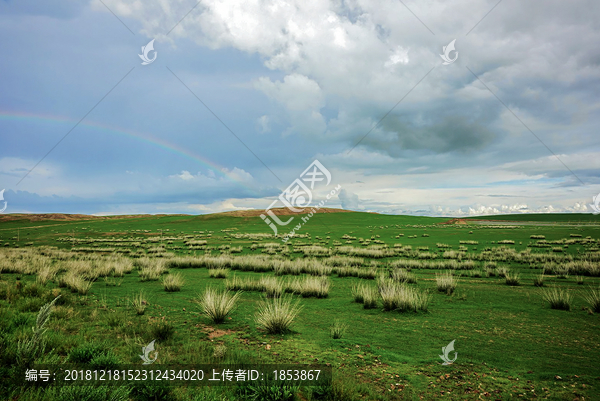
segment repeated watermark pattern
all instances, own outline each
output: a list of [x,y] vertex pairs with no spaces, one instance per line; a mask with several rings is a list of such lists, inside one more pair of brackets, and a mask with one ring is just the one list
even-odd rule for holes
[[[157,359],[158,357],[158,352],[155,351],[154,343],[155,345],[155,340],[152,340],[147,346],[143,347],[142,346],[142,350],[143,354],[138,356],[143,360],[143,365],[146,365],[154,363]],[[155,352],[154,357],[154,359],[150,359],[150,354],[151,352]]]
[[452,340],[446,347],[442,347],[442,349],[443,355],[439,355],[439,357],[445,362],[441,365],[449,365],[455,362],[457,358],[457,352],[454,352],[454,359],[450,359],[449,357],[449,353],[453,351],[454,351],[454,344],[455,340]]
[[[314,160],[300,175],[300,177],[296,179],[280,194],[278,198],[269,205],[265,210],[265,214],[259,215],[269,226],[277,237],[278,233],[278,228],[275,223],[280,226],[286,226],[294,220],[294,217],[290,217],[286,222],[282,221],[271,209],[275,206],[277,202],[281,202],[287,209],[295,213],[300,213],[310,206],[313,199],[313,191],[316,184],[326,181],[325,186],[329,186],[331,182],[331,173],[318,160]],[[324,200],[321,203],[313,208],[310,216],[324,204]],[[292,234],[297,231],[295,227]],[[289,237],[289,233],[286,237]]]
[[591,209],[592,208],[594,216],[595,215],[600,214],[600,194],[593,196],[592,201],[593,199],[593,204],[590,204]]
[[4,205],[3,207],[0,211],[0,213],[2,213],[6,210],[7,206],[7,202],[4,200],[3,196],[5,189],[4,189],[0,191],[0,201],[4,201]]
[[[155,51],[153,46],[155,39],[153,39],[145,46],[141,46],[142,54],[138,54],[138,56],[143,60],[142,65],[147,65],[152,63],[156,60],[157,56],[157,52]],[[154,51],[154,57],[151,59],[149,59],[148,55],[150,51]]]
[[[443,46],[443,52],[444,53],[439,56],[444,60],[443,64],[446,65],[452,64],[456,61],[458,57],[458,53],[455,49],[454,45],[457,39],[453,39],[447,46]],[[450,53],[455,50],[455,56],[452,60],[450,57]]]

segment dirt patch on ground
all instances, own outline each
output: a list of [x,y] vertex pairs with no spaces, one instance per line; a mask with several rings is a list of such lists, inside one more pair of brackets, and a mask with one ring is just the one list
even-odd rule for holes
[[214,327],[207,326],[202,330],[208,333],[208,338],[211,340],[215,338],[217,338],[230,334],[235,332],[232,330],[223,330],[212,328]]
[[468,224],[466,220],[457,218],[455,218],[448,221],[439,223],[438,224],[444,225],[453,224],[457,224],[464,225]]

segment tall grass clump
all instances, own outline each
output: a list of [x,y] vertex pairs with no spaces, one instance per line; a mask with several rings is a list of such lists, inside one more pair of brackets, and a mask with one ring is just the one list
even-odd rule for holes
[[305,276],[307,277],[292,279],[287,285],[287,292],[289,292],[300,295],[305,298],[310,297],[327,298],[330,286],[330,282],[328,278],[324,276]]
[[278,280],[274,277],[261,277],[258,283],[258,287],[261,288],[267,298],[277,298],[281,296],[284,291],[284,287],[282,282]]
[[509,275],[509,271],[511,271],[506,267],[503,266],[501,267],[496,268],[496,273],[498,277],[505,278],[508,273]]
[[165,277],[162,281],[163,286],[166,292],[175,292],[180,291],[184,283],[184,279],[180,273],[176,273],[174,274],[170,274]]
[[55,304],[60,297],[60,294],[52,301],[42,306],[40,309],[36,319],[36,323],[35,327],[32,327],[33,334],[29,337],[23,340],[18,340],[15,352],[17,366],[22,367],[31,365],[36,358],[44,354],[46,347],[46,341],[43,337],[47,329],[45,327],[54,309]]
[[251,282],[253,287],[256,286],[254,280],[248,279],[244,280],[236,275],[232,275],[234,276],[230,278],[225,281],[225,285],[226,289],[230,291],[235,291],[246,290],[253,291],[257,288],[249,288]]
[[453,293],[457,285],[457,279],[453,276],[452,272],[445,272],[447,273],[436,274],[436,287],[439,292],[444,292],[449,295]]
[[512,286],[516,286],[520,285],[520,275],[517,273],[507,273],[505,276],[505,281],[506,285]]
[[163,316],[163,319],[157,321],[150,325],[150,332],[153,338],[157,339],[159,341],[166,341],[173,337],[175,332],[175,328],[170,322],[166,321]]
[[300,301],[293,303],[291,296],[287,297],[283,296],[282,297],[269,299],[264,300],[259,306],[259,308],[255,318],[256,323],[265,329],[269,334],[279,334],[288,332],[293,321],[297,316],[301,310]]
[[228,277],[229,269],[221,268],[212,268],[208,270],[209,276],[209,277],[214,278],[220,278],[224,279]]
[[215,323],[220,323],[224,321],[227,316],[234,308],[236,303],[241,295],[241,291],[231,295],[227,290],[221,291],[208,287],[203,294],[197,301],[205,315]]
[[364,309],[372,309],[377,307],[378,294],[377,290],[373,287],[369,285],[364,284],[360,284],[352,287],[352,291],[353,297],[355,302],[363,304]]
[[572,296],[565,290],[559,289],[555,287],[546,290],[543,296],[544,300],[549,303],[551,308],[554,309],[570,311],[571,307],[572,300]]
[[569,275],[569,268],[566,266],[559,266],[555,269],[556,277],[556,278],[561,279],[568,279]]
[[598,289],[594,289],[590,288],[588,292],[583,295],[583,296],[586,301],[590,306],[591,310],[594,312],[600,312],[600,287],[596,288]]
[[140,293],[133,296],[133,297],[130,302],[133,308],[136,312],[139,315],[143,315],[148,304],[145,298],[143,291],[140,291]]
[[330,280],[326,277],[315,277],[311,276],[306,278],[301,282],[300,289],[300,293],[304,298],[311,297],[322,298],[326,298],[328,295],[330,287]]
[[485,263],[484,268],[485,273],[486,277],[492,277],[496,276],[496,263],[492,262],[487,262],[489,263]]
[[481,278],[483,276],[483,272],[479,269],[473,269],[475,270],[471,270],[469,276],[472,278]]
[[379,291],[384,310],[389,311],[395,310],[400,312],[415,311],[427,311],[430,296],[425,292],[421,292],[403,283],[402,284],[380,277],[379,276],[378,283]]
[[36,280],[39,284],[44,285],[49,281],[53,279],[56,275],[56,270],[51,267],[50,265],[46,264],[39,269]]
[[360,284],[358,285],[354,285],[352,288],[352,294],[354,301],[355,302],[359,303],[363,303],[364,301],[364,291],[363,293],[364,284]]
[[545,278],[544,273],[541,273],[541,274],[534,278],[533,285],[537,287],[543,287],[544,285],[544,280]]
[[413,283],[413,285],[417,281],[415,276],[404,269],[395,269],[390,272],[390,278],[394,281],[400,283]]
[[146,257],[135,260],[134,264],[139,268],[140,281],[158,281],[161,275],[166,272],[166,263],[163,259],[149,258]]
[[338,319],[335,319],[332,326],[330,328],[330,334],[333,339],[338,339],[342,338],[346,331],[348,326],[347,324],[343,323]]
[[78,276],[74,273],[67,273],[62,279],[64,284],[73,292],[75,292],[81,295],[86,295],[91,288],[93,282],[88,281],[83,278]]

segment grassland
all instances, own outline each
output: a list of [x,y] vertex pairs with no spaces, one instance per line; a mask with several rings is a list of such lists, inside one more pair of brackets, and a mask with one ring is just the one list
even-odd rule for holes
[[[333,367],[335,381],[330,389],[295,388],[291,398],[275,395],[272,399],[388,400],[401,399],[509,399],[594,400],[600,392],[600,322],[598,313],[600,277],[600,228],[594,215],[493,216],[489,220],[506,220],[506,226],[464,219],[464,224],[442,224],[450,219],[351,213],[315,214],[299,234],[284,244],[259,217],[220,215],[194,216],[137,216],[104,218],[32,219],[25,216],[0,220],[0,376],[14,378],[34,363],[70,362],[140,364],[140,349],[155,338],[159,355],[156,364],[245,363],[317,363]],[[0,398],[19,400],[107,399],[124,400],[212,400],[269,399],[260,393],[228,387],[108,388],[99,393],[80,389],[54,389],[41,393],[17,386],[10,380],[2,380]],[[266,311],[287,303],[298,308],[286,332],[271,335],[264,320]],[[224,295],[227,288],[237,302],[216,324],[204,307],[205,293]],[[60,295],[35,345],[31,340],[40,308]],[[454,339],[458,358],[451,366],[441,366],[440,350]],[[528,220],[528,225],[507,225]]]

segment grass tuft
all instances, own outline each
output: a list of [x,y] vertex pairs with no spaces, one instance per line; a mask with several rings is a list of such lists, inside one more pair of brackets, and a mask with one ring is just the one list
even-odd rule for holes
[[453,276],[452,272],[445,272],[447,273],[436,274],[436,284],[438,292],[444,292],[449,295],[453,293],[457,285],[457,279]]
[[417,282],[416,278],[415,276],[404,269],[395,269],[390,272],[390,278],[394,281],[400,283],[409,283],[413,284]]
[[202,296],[197,301],[205,315],[215,323],[220,323],[224,321],[227,316],[234,308],[237,301],[241,295],[241,291],[231,295],[227,290],[221,291],[208,287]]
[[534,278],[533,285],[537,287],[543,287],[544,285],[544,281],[545,277],[543,273]]
[[590,288],[588,292],[583,295],[583,296],[586,301],[590,306],[591,310],[594,312],[600,312],[600,286],[596,289]]
[[229,269],[221,268],[213,268],[208,270],[209,276],[209,277],[213,278],[217,278],[226,279],[228,275],[229,271]]
[[347,329],[347,324],[341,322],[339,319],[335,319],[330,329],[330,334],[333,339],[338,339],[342,338],[345,333]]
[[517,273],[507,273],[505,276],[505,281],[506,285],[512,286],[516,286],[520,285],[520,275]]
[[390,280],[380,277],[378,280],[379,292],[381,297],[384,310],[389,311],[395,310],[401,312],[405,312],[412,311],[416,312],[421,311],[427,311],[430,297],[426,292],[421,292],[416,289],[405,284],[400,284]]
[[132,300],[130,301],[134,309],[138,315],[143,315],[147,306],[147,301],[145,300],[145,296],[142,290],[140,293],[134,296]]
[[565,290],[559,289],[555,287],[546,290],[543,296],[543,299],[550,304],[551,309],[554,309],[570,311],[571,307],[572,300],[572,296]]
[[289,297],[282,296],[278,298],[267,299],[262,302],[255,317],[256,323],[264,328],[269,334],[279,334],[288,332],[293,321],[301,311],[300,300],[293,304],[291,296]]
[[166,292],[175,292],[180,291],[184,283],[184,279],[180,273],[176,273],[174,274],[170,274],[164,277],[162,281],[163,286]]

